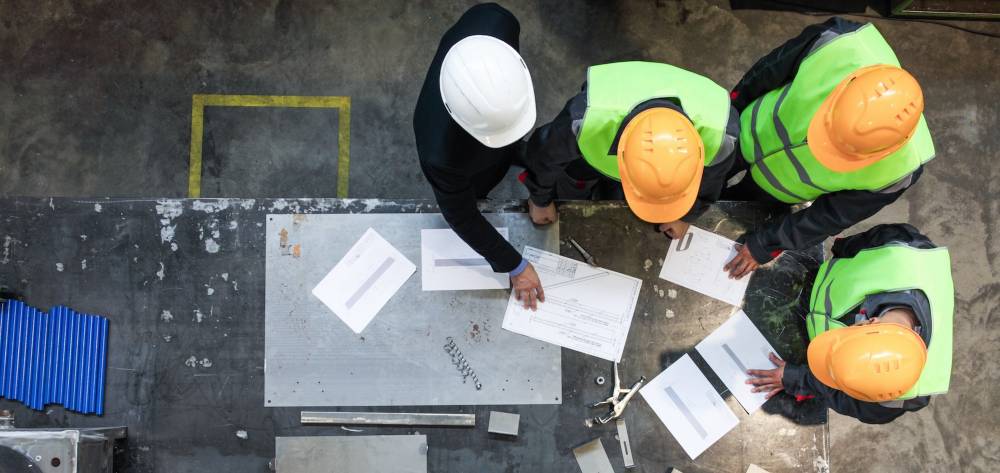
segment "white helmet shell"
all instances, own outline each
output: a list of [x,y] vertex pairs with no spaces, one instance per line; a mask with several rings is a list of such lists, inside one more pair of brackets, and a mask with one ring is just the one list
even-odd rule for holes
[[495,148],[506,146],[525,136],[534,126],[536,115],[535,99],[530,74],[520,55],[509,45],[500,39],[490,36],[476,35],[464,38],[449,49],[443,61],[439,81],[442,99],[451,117],[467,132],[488,147]]

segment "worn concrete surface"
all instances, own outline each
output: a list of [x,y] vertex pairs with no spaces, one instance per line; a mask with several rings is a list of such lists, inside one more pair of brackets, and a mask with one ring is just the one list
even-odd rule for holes
[[[260,1],[237,3],[0,0],[0,196],[184,196],[186,192],[192,93],[238,93],[352,96],[351,197],[429,197],[416,163],[410,124],[412,105],[439,36],[471,2],[442,0],[366,2]],[[994,319],[1000,299],[998,226],[1000,169],[988,161],[1000,151],[998,88],[1000,40],[931,24],[874,20],[904,64],[923,84],[927,104],[926,115],[940,153],[914,189],[862,227],[882,221],[909,221],[952,250],[956,288],[956,349],[952,391],[919,413],[908,414],[890,426],[865,426],[846,418],[832,418],[833,469],[847,471],[995,471],[1000,469],[1000,445],[995,434],[1000,421],[993,381],[1000,375],[1000,332]],[[705,74],[729,88],[756,59],[806,25],[824,19],[786,12],[730,11],[723,0],[586,2],[504,2],[522,21],[522,51],[535,79],[541,121],[550,119],[580,84],[587,64],[626,59],[661,60]],[[204,157],[220,186],[206,186],[204,195],[240,195],[333,196],[336,190],[321,179],[276,179],[281,175],[329,172],[319,160],[336,158],[319,152],[312,123],[334,132],[335,116],[309,120],[288,112],[284,140],[311,144],[313,148],[276,147],[258,137],[277,134],[272,120],[247,120],[243,137],[232,134]],[[502,198],[523,193],[511,180],[495,193]],[[999,24],[959,22],[966,27],[1000,33]],[[210,122],[234,116],[229,112],[207,118]]]

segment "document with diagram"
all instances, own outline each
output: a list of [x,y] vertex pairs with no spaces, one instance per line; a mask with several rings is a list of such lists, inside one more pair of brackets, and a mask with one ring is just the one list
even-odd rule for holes
[[776,352],[744,312],[741,310],[695,346],[697,350],[747,412],[751,414],[760,408],[766,400],[766,392],[752,393],[753,386],[745,383],[751,376],[746,373],[750,369],[760,369],[764,370],[777,368],[768,358],[769,353]]
[[[504,289],[511,287],[508,273],[495,273],[487,260],[469,246],[452,229],[421,229],[421,273],[422,291],[459,290]],[[496,228],[505,239],[509,239],[507,227]]]
[[404,283],[415,271],[415,265],[373,229],[369,228],[364,234],[312,291],[313,295],[319,299],[356,333],[360,333]]
[[692,460],[697,457],[737,425],[739,421],[704,375],[694,363],[689,355],[685,354],[638,391]]
[[620,361],[633,316],[642,281],[636,278],[581,262],[539,249],[526,246],[522,256],[531,263],[539,275],[545,294],[545,303],[539,301],[537,311],[525,309],[512,290],[502,327],[510,331],[614,362]]
[[671,240],[659,277],[684,287],[736,306],[741,305],[750,277],[745,275],[741,280],[730,279],[727,272],[723,271],[723,267],[736,255],[735,242],[719,235],[691,226],[686,234],[682,238]]

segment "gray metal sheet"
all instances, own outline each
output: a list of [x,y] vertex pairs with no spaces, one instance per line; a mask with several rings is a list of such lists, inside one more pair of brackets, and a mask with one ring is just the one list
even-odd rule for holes
[[427,443],[425,435],[394,435],[390,436],[335,436],[313,437],[276,437],[275,442],[275,473],[310,473],[331,472],[376,473],[390,472],[397,473],[427,473]]
[[[267,216],[265,312],[265,406],[362,406],[553,404],[561,403],[561,360],[559,347],[501,330],[508,294],[505,290],[422,292],[419,268],[359,335],[354,333],[310,292],[370,226],[414,263],[420,264],[420,229],[449,228],[440,214],[284,214]],[[485,214],[494,225],[508,227],[512,243],[520,250],[526,244],[558,253],[558,226],[535,228],[524,213]],[[472,378],[464,379],[443,347],[451,336],[483,386],[478,391]]]

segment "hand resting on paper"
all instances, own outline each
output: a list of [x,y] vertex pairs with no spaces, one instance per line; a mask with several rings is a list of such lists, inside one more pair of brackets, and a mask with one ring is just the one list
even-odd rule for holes
[[539,277],[532,264],[528,263],[523,272],[516,276],[511,276],[511,286],[515,294],[516,299],[523,302],[526,309],[536,310],[538,301],[544,302],[544,292]]
[[767,370],[762,370],[752,369],[748,370],[748,374],[755,377],[746,381],[747,384],[751,384],[755,386],[751,392],[767,392],[766,398],[769,399],[780,392],[784,390],[782,379],[786,362],[777,357],[775,353],[769,353],[769,359],[778,368]]
[[737,255],[729,262],[724,266],[723,270],[730,273],[729,278],[741,279],[759,267],[759,263],[754,259],[747,246],[742,244],[737,243],[735,247],[737,251]]

